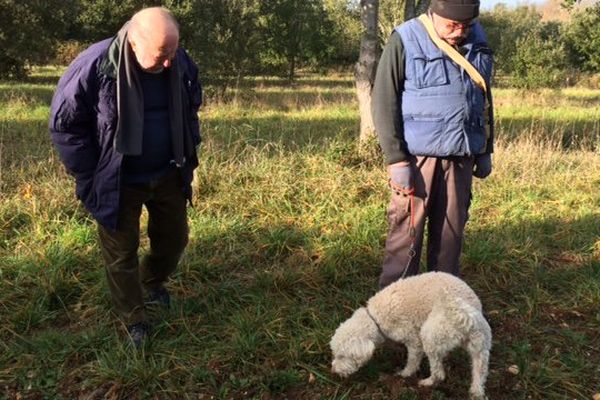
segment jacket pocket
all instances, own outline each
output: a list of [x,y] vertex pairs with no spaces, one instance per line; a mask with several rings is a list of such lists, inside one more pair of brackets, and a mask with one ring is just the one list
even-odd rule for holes
[[394,226],[399,224],[407,218],[409,217],[411,211],[410,208],[410,197],[406,195],[401,194],[397,194],[392,192],[391,200],[388,206],[387,215],[388,221],[390,225],[390,230]]
[[419,54],[413,57],[413,66],[415,74],[415,80],[418,88],[423,88],[441,86],[449,83],[448,73],[445,62],[445,58],[441,52],[431,55]]
[[201,104],[201,94],[198,86],[195,86],[192,80],[184,77],[182,84],[184,88],[183,93],[183,106],[186,111],[184,114],[186,121],[187,128],[192,139],[194,146],[198,146],[201,143],[200,130],[197,113],[199,105]]
[[405,138],[409,152],[413,155],[426,156],[440,156],[445,154],[440,154],[444,130],[444,118],[431,116],[404,116],[404,130]]

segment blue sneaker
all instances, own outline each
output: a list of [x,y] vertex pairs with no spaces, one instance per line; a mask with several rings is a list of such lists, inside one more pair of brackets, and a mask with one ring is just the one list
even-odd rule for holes
[[150,331],[150,326],[145,322],[141,322],[131,325],[127,326],[127,330],[132,344],[133,344],[136,349],[140,349],[149,337]]

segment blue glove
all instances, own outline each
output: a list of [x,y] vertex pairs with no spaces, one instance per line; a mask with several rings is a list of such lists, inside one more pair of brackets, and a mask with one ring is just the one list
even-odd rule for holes
[[399,191],[407,192],[413,189],[413,167],[409,161],[402,161],[388,166],[388,172],[392,189]]
[[487,177],[491,173],[492,169],[492,165],[491,154],[484,154],[476,156],[473,175],[478,178],[483,179]]

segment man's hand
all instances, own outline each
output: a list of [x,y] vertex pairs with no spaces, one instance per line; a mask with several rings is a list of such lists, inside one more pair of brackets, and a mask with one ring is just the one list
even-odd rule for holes
[[388,173],[390,180],[390,185],[393,190],[400,192],[406,193],[410,192],[413,188],[413,166],[410,161],[403,161],[388,165]]
[[483,179],[487,177],[491,173],[492,169],[492,165],[491,154],[484,154],[478,155],[475,159],[474,170],[473,175],[478,178]]

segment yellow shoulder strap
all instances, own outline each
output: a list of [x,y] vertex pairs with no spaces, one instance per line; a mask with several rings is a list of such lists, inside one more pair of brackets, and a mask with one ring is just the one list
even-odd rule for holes
[[438,48],[444,52],[454,61],[462,67],[469,75],[476,85],[480,87],[483,91],[487,93],[487,86],[485,80],[472,64],[453,47],[438,36],[431,20],[426,14],[422,14],[418,18],[424,26],[428,33],[431,39]]

